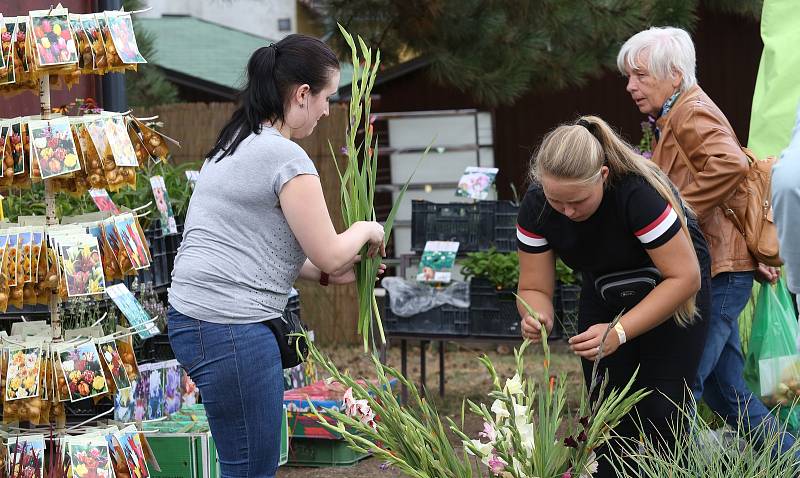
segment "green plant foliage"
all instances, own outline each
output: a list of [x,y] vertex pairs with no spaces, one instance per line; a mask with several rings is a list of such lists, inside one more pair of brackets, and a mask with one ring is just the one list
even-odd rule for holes
[[[493,283],[497,289],[516,290],[519,280],[519,263],[517,253],[513,252],[501,253],[492,248],[487,251],[481,252],[468,253],[465,258],[458,261],[462,268],[462,274],[465,280],[474,277],[486,279]],[[575,272],[560,260],[556,260],[556,280],[564,284],[574,284],[578,281]]]
[[[200,169],[201,164],[197,162],[189,162],[178,165],[163,163],[151,164],[137,171],[137,187],[133,189],[125,189],[110,195],[117,206],[135,209],[154,200],[149,178],[158,175],[163,175],[171,204],[176,217],[184,217],[191,197],[191,189],[185,177],[185,170]],[[5,198],[3,206],[6,218],[11,221],[16,221],[18,216],[45,216],[44,195],[44,183],[36,183],[29,189],[10,192]],[[58,217],[73,216],[98,211],[88,193],[78,196],[58,192],[56,196],[56,209]],[[151,219],[156,219],[158,215],[154,205],[150,205],[151,214],[141,219],[143,227],[147,228]]]

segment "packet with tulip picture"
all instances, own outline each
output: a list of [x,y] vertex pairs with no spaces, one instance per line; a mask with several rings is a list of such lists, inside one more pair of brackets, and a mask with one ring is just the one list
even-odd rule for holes
[[147,63],[139,51],[134,32],[130,13],[115,11],[105,12],[111,38],[121,61],[126,64],[132,64]]
[[36,160],[43,179],[69,174],[81,169],[77,150],[74,141],[68,118],[60,118],[52,120],[29,121],[28,125],[31,141],[31,154]]
[[90,46],[92,51],[93,62],[93,68],[101,72],[105,72],[108,67],[107,59],[104,42],[102,36],[99,24],[93,14],[80,15],[80,23],[90,42]]
[[31,11],[29,15],[33,35],[34,45],[36,51],[35,60],[39,67],[45,67],[78,63],[78,52],[69,22],[68,11],[64,8],[55,8],[48,10]]
[[74,477],[108,477],[112,476],[111,462],[109,450],[105,437],[101,435],[95,436],[70,437],[67,448]]
[[73,345],[65,344],[57,349],[60,364],[68,389],[69,399],[73,402],[108,393],[107,383],[94,340],[90,339]]

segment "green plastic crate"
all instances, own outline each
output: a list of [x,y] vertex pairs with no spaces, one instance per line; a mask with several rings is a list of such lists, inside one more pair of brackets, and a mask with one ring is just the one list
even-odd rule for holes
[[369,453],[360,453],[349,448],[347,443],[343,440],[318,439],[314,438],[292,438],[290,445],[288,466],[308,466],[312,467],[345,466],[352,465],[369,456]]
[[220,474],[214,441],[210,433],[158,433],[148,434],[147,438],[162,471],[149,470],[152,478],[218,478]]

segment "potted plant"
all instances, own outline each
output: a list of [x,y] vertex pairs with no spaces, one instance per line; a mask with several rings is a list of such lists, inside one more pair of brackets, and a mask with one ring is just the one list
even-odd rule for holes
[[[470,280],[470,311],[472,335],[507,336],[518,337],[521,333],[519,315],[514,294],[517,290],[519,278],[519,262],[516,252],[499,252],[492,248],[487,251],[470,253],[460,261],[464,278]],[[551,336],[556,339],[562,331],[570,335],[574,335],[577,324],[577,306],[580,289],[579,276],[558,258],[556,264],[556,282],[553,300],[557,326]]]

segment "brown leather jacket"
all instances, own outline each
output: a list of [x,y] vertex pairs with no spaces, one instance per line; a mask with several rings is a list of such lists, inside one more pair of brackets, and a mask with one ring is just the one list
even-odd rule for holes
[[[756,269],[756,262],[747,249],[743,236],[725,216],[720,205],[724,202],[734,210],[744,205],[745,197],[736,191],[748,170],[748,163],[729,122],[721,111],[698,85],[680,95],[670,110],[656,121],[660,132],[660,138],[653,151],[653,159],[678,188],[682,196],[697,214],[700,226],[708,242],[712,261],[712,276],[725,272],[749,271]],[[680,153],[681,148],[698,173],[695,178]]]

